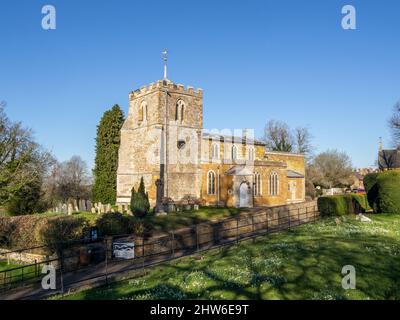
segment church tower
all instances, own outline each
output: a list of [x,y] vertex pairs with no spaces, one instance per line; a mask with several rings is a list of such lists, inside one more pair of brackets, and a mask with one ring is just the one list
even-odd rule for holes
[[165,70],[165,79],[141,88],[130,93],[129,98],[130,103],[128,116],[121,130],[121,143],[119,153],[119,162],[117,176],[117,203],[129,203],[130,201],[132,187],[138,188],[142,176],[147,190],[151,206],[155,207],[163,197],[178,201],[187,196],[200,199],[201,179],[201,171],[200,162],[203,119],[203,111],[202,90],[176,84],[167,79]]

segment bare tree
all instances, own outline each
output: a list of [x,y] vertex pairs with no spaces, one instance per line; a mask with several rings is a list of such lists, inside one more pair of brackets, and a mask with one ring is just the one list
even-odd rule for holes
[[293,135],[289,127],[286,123],[274,120],[270,120],[265,126],[264,135],[264,140],[268,149],[274,151],[293,152],[295,143]]
[[337,187],[346,185],[350,185],[352,182],[352,174],[353,170],[351,160],[349,156],[346,153],[335,150],[328,150],[319,154],[313,159],[307,169],[307,174],[308,178],[314,185],[318,185],[329,188]]
[[397,102],[394,107],[393,110],[393,114],[389,121],[389,125],[391,129],[393,141],[396,147],[400,145],[400,102]]
[[[53,179],[56,181],[57,187],[57,197],[65,201],[72,199],[74,199],[78,201],[82,199],[90,199],[90,189],[91,179],[88,172],[87,164],[78,156],[74,156],[69,160],[60,164],[55,170]],[[57,173],[60,176],[56,177]]]
[[298,127],[295,129],[295,133],[296,151],[299,153],[306,154],[304,155],[310,156],[312,152],[313,148],[312,144],[311,143],[311,139],[312,137],[308,129],[304,127]]

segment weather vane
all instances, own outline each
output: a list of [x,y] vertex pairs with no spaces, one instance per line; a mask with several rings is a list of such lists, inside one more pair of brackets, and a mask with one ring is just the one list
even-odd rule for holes
[[164,62],[164,80],[167,80],[167,65],[168,55],[168,51],[166,50],[165,49],[162,53],[162,59]]

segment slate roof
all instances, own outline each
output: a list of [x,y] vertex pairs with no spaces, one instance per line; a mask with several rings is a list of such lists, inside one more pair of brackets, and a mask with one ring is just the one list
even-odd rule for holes
[[[203,132],[203,139],[210,139],[223,141],[232,142],[232,141],[238,143],[246,144],[246,138],[244,137],[231,136],[218,134]],[[256,145],[260,145],[265,146],[265,143],[259,140],[255,139],[247,138],[247,143]]]
[[295,171],[289,169],[288,171],[287,169],[287,177],[290,178],[304,178],[304,175],[301,174]]

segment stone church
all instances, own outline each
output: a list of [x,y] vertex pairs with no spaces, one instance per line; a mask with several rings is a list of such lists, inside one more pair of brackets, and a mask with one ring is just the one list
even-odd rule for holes
[[128,116],[121,130],[121,140],[117,178],[117,202],[123,204],[129,203],[133,186],[137,190],[142,176],[148,193],[151,206],[159,209],[167,203],[180,204],[190,199],[202,205],[237,207],[272,206],[305,201],[305,164],[304,155],[300,154],[267,151],[264,143],[255,139],[249,130],[203,131],[203,91],[174,83],[166,78],[129,93],[129,111]]

